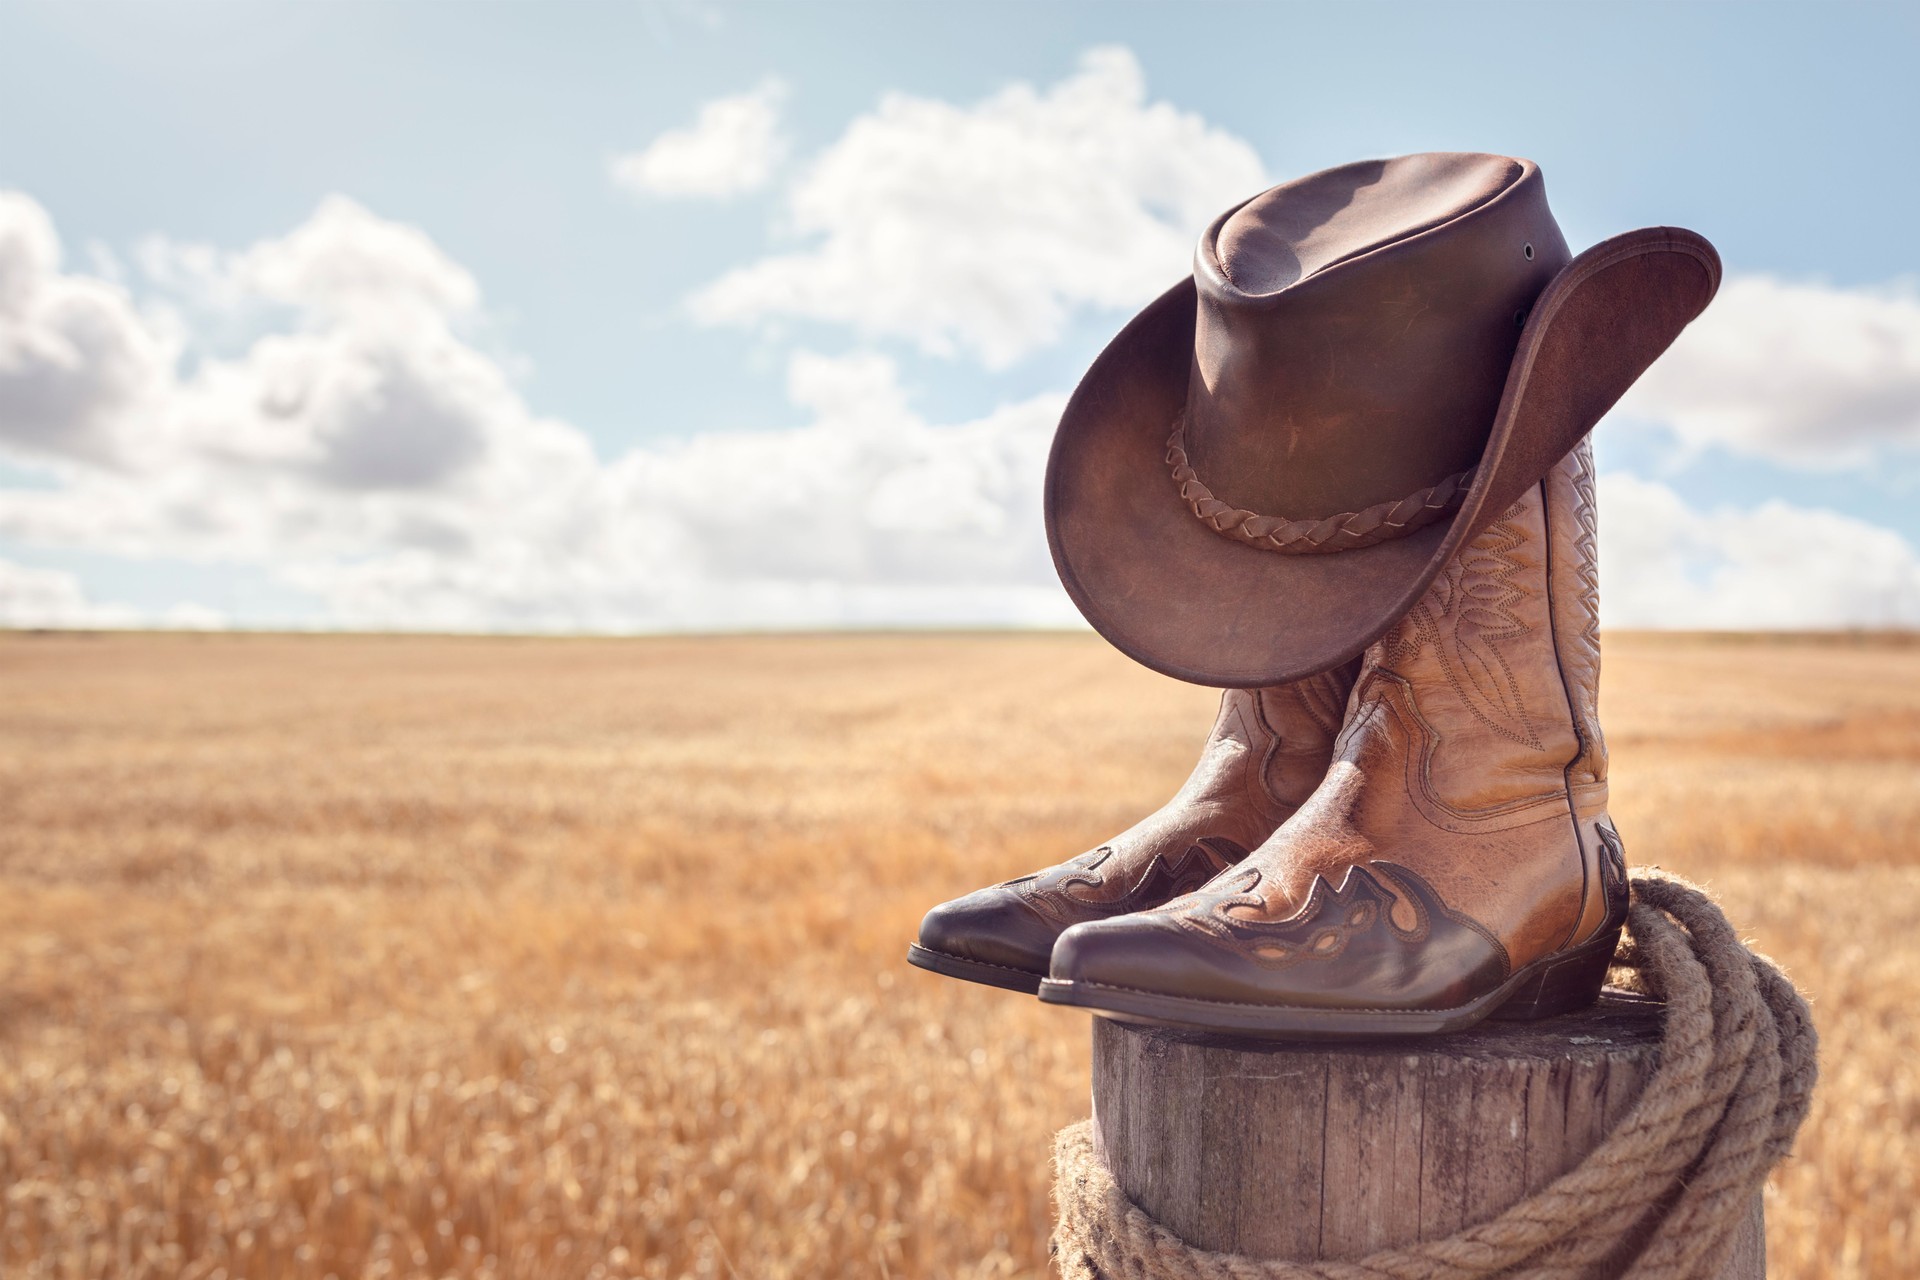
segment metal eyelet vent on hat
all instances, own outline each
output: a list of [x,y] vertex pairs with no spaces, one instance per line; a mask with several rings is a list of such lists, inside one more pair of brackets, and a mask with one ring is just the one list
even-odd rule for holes
[[1529,242],[1524,245],[1523,250],[1524,258],[1530,261],[1534,259],[1535,253],[1533,245]]
[[1528,308],[1520,308],[1514,314],[1514,321],[1516,328],[1524,328],[1528,314]]

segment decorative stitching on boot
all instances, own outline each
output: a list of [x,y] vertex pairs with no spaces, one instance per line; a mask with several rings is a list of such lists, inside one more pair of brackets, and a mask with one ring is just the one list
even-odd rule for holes
[[1525,590],[1513,580],[1525,566],[1511,554],[1527,543],[1527,534],[1516,521],[1523,508],[1518,503],[1460,553],[1435,580],[1425,597],[1407,614],[1418,641],[1410,646],[1395,636],[1386,641],[1381,664],[1397,672],[1427,644],[1432,644],[1447,683],[1469,712],[1495,733],[1534,750],[1545,750],[1502,649],[1531,632],[1514,609],[1525,597]]

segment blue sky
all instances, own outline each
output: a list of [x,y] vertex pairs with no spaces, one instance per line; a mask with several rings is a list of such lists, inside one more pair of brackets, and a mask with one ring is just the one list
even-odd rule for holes
[[[1920,624],[1920,303],[1914,301],[1918,20],[1910,7],[1857,5],[173,4],[0,5],[0,191],[0,271],[32,285],[0,292],[0,618],[8,621],[538,629],[1069,621],[1039,533],[1037,470],[1060,398],[1132,308],[1177,276],[1205,218],[1260,185],[1364,156],[1432,149],[1481,149],[1535,158],[1575,248],[1631,226],[1676,222],[1710,236],[1730,270],[1721,302],[1599,432],[1607,617],[1616,624],[1746,626]],[[703,108],[735,102],[703,132]],[[1081,210],[1103,230],[1073,235]]]

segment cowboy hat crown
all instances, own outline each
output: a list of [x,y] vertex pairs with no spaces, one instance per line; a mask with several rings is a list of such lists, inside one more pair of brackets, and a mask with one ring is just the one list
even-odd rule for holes
[[[1274,188],[1217,219],[1206,231],[1194,256],[1198,312],[1181,443],[1195,477],[1226,508],[1313,524],[1401,501],[1471,469],[1486,441],[1526,311],[1570,255],[1546,202],[1538,168],[1528,162],[1483,155],[1429,155],[1347,165]],[[1353,543],[1339,532],[1329,539],[1300,538],[1276,548],[1304,552],[1338,550]],[[1415,518],[1431,523],[1440,504],[1427,504]],[[1239,534],[1255,541],[1265,521]]]
[[1064,585],[1096,630],[1147,666],[1199,683],[1246,687],[1286,682],[1349,660],[1404,614],[1460,544],[1515,501],[1578,442],[1713,296],[1721,273],[1717,254],[1698,234],[1664,226],[1626,233],[1573,257],[1552,215],[1538,166],[1512,157],[1448,152],[1345,165],[1280,185],[1226,212],[1202,234],[1192,275],[1147,307],[1098,358],[1071,399],[1055,437],[1046,490],[1048,536]]

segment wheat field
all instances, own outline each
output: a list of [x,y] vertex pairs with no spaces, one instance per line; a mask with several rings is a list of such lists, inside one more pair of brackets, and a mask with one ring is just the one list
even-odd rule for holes
[[[14,1277],[1011,1277],[1044,1275],[1049,1135],[1087,1110],[1084,1016],[908,969],[901,952],[932,902],[1082,850],[1153,806],[1184,776],[1216,695],[1150,675],[1083,635],[565,640],[8,634],[0,645],[0,1276]],[[1823,1040],[1823,1084],[1797,1152],[1768,1191],[1775,1277],[1910,1277],[1920,1264],[1920,723],[1920,646],[1891,641],[1610,636],[1602,704],[1615,758],[1614,812],[1634,862],[1666,865],[1711,885],[1735,921],[1811,995]]]

